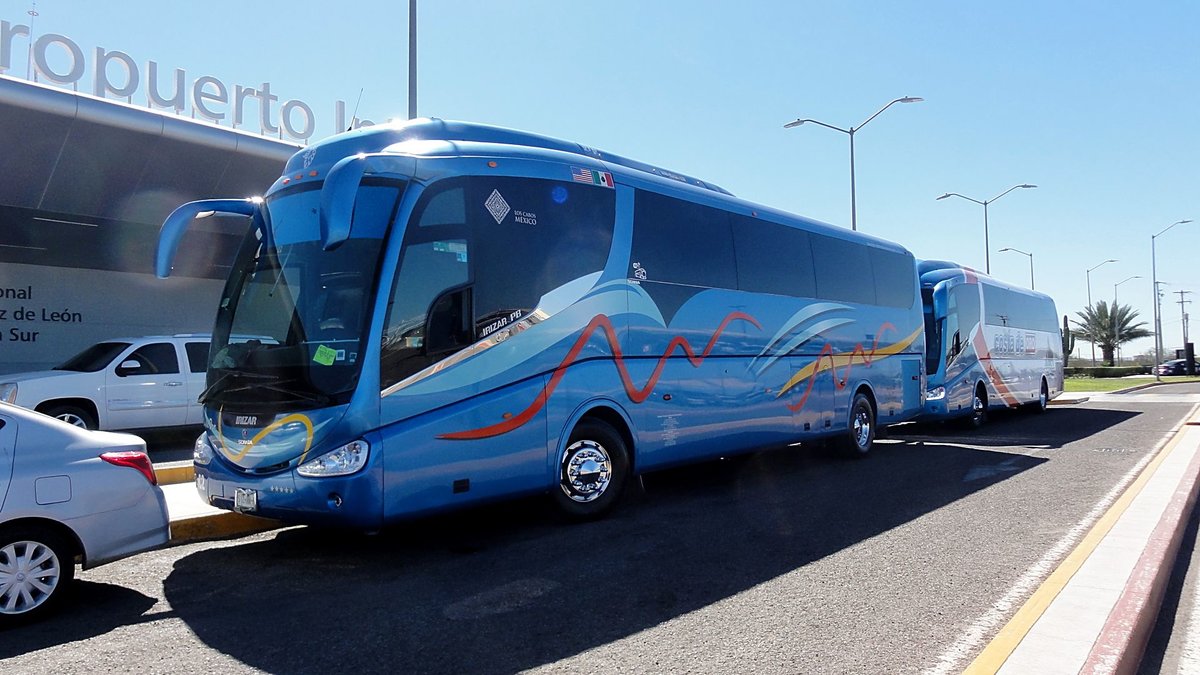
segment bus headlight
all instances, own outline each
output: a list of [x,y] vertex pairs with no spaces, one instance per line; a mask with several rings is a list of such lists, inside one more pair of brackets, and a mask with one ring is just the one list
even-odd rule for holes
[[945,398],[946,394],[945,386],[939,386],[927,391],[926,400],[931,401],[941,400]]
[[209,464],[213,457],[213,448],[208,439],[208,433],[206,432],[198,436],[194,444],[193,455],[193,460],[195,465],[205,466]]
[[368,458],[369,452],[369,444],[364,440],[357,440],[322,455],[299,466],[296,470],[298,474],[308,477],[324,477],[339,476],[351,474],[363,468]]
[[0,383],[0,401],[15,405],[18,387],[17,383],[13,382],[7,383]]

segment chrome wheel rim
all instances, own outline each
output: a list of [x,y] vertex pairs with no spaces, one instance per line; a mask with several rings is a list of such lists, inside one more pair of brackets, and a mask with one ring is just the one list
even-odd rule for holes
[[976,421],[982,421],[985,410],[984,400],[976,394],[973,400],[973,415]]
[[574,502],[581,503],[592,502],[603,495],[611,482],[612,474],[612,462],[608,452],[599,443],[589,440],[581,440],[570,445],[565,451],[561,469],[560,486],[565,495]]
[[862,409],[858,409],[852,421],[852,433],[857,446],[861,449],[867,447],[870,439],[871,431],[871,421],[869,411]]
[[1042,409],[1046,408],[1048,404],[1048,395],[1046,387],[1043,385],[1040,392],[1039,397],[1039,404]]
[[56,418],[67,423],[80,428],[87,428],[87,424],[83,418],[73,413],[63,413],[56,416]]
[[31,611],[47,602],[58,586],[62,572],[58,557],[50,547],[36,541],[17,541],[0,548],[0,614],[17,615]]

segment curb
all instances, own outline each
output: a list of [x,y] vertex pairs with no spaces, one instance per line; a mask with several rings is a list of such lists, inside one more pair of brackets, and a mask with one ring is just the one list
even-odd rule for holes
[[[1085,669],[1100,662],[1110,665],[1116,673],[1136,673],[1158,620],[1166,590],[1171,578],[1184,535],[1195,507],[1200,486],[1200,473],[1196,470],[1200,455],[1189,464],[1190,471],[1182,477],[1140,560],[1090,654]],[[1184,422],[1183,426],[1197,426],[1200,422],[1195,417]],[[1134,618],[1127,619],[1118,612],[1123,606]]]
[[196,516],[172,520],[170,524],[170,545],[179,544],[197,541],[228,538],[276,529],[285,526],[279,521],[231,512],[217,514]]
[[154,472],[160,485],[168,485],[192,482],[195,479],[193,462],[185,460],[182,461],[159,463],[153,465]]

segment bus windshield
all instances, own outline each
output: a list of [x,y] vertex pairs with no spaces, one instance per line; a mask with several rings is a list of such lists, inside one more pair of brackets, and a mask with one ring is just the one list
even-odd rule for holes
[[209,405],[236,404],[242,409],[277,411],[347,403],[361,372],[363,334],[367,326],[382,243],[404,185],[400,181],[365,181],[360,189],[350,238],[331,251],[322,250],[318,215],[320,195],[319,184],[299,186],[267,197],[240,249],[219,305],[209,364],[207,386],[200,400]]

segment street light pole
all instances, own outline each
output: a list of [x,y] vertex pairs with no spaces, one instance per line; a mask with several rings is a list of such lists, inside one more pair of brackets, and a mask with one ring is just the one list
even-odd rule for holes
[[904,97],[895,99],[884,106],[856,127],[845,129],[813,119],[797,119],[784,125],[784,128],[794,128],[807,122],[815,124],[849,135],[850,153],[851,210],[852,220],[852,230],[857,230],[856,219],[856,191],[854,134],[880,114],[896,103],[911,103],[920,102],[925,99],[918,97]]
[[1154,296],[1155,348],[1155,381],[1162,381],[1157,371],[1157,367],[1161,362],[1161,353],[1162,349],[1161,338],[1161,316],[1160,301],[1156,271],[1156,258],[1155,239],[1177,225],[1191,223],[1190,219],[1177,221],[1151,237],[1152,243],[1152,285]]
[[409,0],[409,53],[408,96],[409,100],[408,113],[408,118],[413,119],[417,117],[417,87],[416,82],[417,70],[416,61],[417,57],[416,44],[416,21],[417,15],[416,0]]
[[[1113,308],[1115,309],[1118,304],[1117,300],[1118,296],[1118,287],[1123,284],[1129,281],[1142,278],[1140,275],[1134,275],[1114,284]],[[1120,322],[1114,321],[1116,337],[1116,349],[1118,365],[1120,361]]]
[[984,209],[985,262],[985,273],[990,274],[990,252],[988,218],[988,205],[1014,190],[1018,188],[1035,188],[1038,186],[1031,184],[1021,184],[1013,186],[991,199],[982,201],[957,193],[947,193],[935,199],[940,200],[950,197],[957,197],[982,205]]
[[998,252],[1013,251],[1029,257],[1031,290],[1035,290],[1034,277],[1034,273],[1033,254],[1016,248],[1007,247],[999,250]]
[[[1088,309],[1093,310],[1091,291],[1090,290],[1090,272],[1105,264],[1119,262],[1115,259],[1108,259],[1090,268],[1086,271],[1087,289]],[[1091,341],[1092,359],[1093,368],[1096,365],[1095,360],[1095,342]]]

